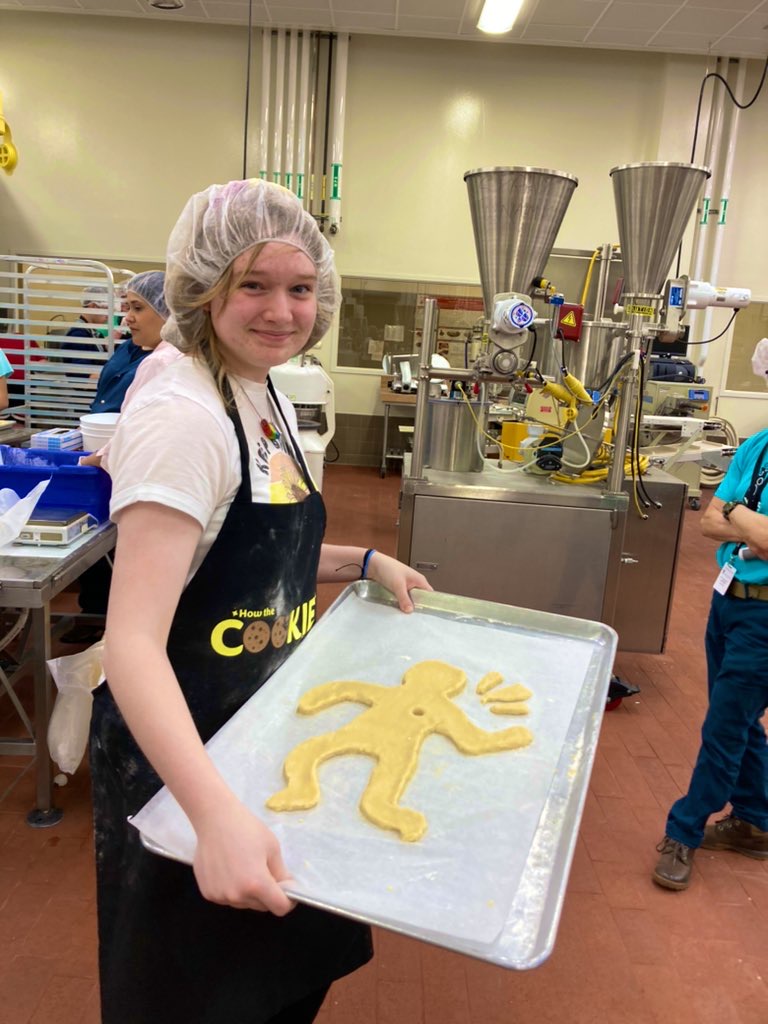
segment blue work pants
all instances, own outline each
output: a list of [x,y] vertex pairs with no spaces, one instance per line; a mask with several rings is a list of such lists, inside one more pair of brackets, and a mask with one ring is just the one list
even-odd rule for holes
[[768,704],[768,602],[755,599],[742,599],[714,593],[706,634],[706,652],[708,669],[709,706],[702,730],[702,742],[687,794],[672,805],[667,822],[666,835],[692,848],[700,846],[708,817],[730,802],[736,816],[764,831],[768,831],[768,746],[765,730],[760,720]]

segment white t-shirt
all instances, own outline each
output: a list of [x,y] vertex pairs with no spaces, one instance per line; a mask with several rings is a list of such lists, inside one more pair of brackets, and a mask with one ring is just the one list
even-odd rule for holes
[[[109,453],[109,469],[113,482],[110,516],[118,524],[122,510],[137,502],[156,502],[190,515],[203,526],[203,536],[194,557],[190,577],[196,571],[216,537],[241,482],[239,449],[234,429],[207,366],[186,355],[165,368],[163,372],[140,389],[120,418]],[[249,447],[251,487],[254,503],[294,503],[305,499],[308,491],[302,475],[290,453],[290,441],[286,438],[285,422],[297,442],[299,435],[295,412],[287,398],[278,392],[280,411],[275,410],[265,385],[230,375],[230,381]],[[280,437],[270,436],[275,426]]]

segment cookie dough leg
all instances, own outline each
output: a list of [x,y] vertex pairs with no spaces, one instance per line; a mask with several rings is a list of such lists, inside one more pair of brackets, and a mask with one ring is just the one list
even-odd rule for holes
[[316,806],[320,798],[320,790],[317,772],[320,763],[332,756],[347,752],[327,736],[320,736],[303,742],[291,751],[286,758],[283,769],[285,779],[288,784],[284,789],[274,794],[266,801],[266,806],[274,811],[304,810]]
[[369,820],[380,827],[397,831],[403,840],[410,842],[418,841],[425,833],[427,828],[427,821],[423,814],[399,806],[398,801],[416,768],[416,759],[413,752],[408,751],[405,757],[397,759],[388,754],[385,760],[377,762],[360,802],[360,809]]

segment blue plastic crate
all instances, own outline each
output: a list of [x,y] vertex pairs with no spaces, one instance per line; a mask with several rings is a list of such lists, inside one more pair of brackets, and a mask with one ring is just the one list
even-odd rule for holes
[[51,481],[35,507],[34,513],[49,508],[78,510],[92,514],[100,523],[109,519],[109,504],[111,493],[111,479],[107,473],[99,468],[78,466],[78,461],[84,452],[59,451],[43,449],[24,449],[0,444],[2,460],[0,467],[0,488],[11,488],[21,497],[26,496],[39,481],[47,479]]

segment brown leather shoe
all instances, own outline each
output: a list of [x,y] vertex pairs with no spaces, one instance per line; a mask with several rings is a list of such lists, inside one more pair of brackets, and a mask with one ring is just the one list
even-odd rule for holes
[[665,836],[656,848],[661,856],[652,875],[653,881],[660,886],[669,889],[679,891],[685,889],[689,886],[695,849]]
[[755,826],[730,814],[705,828],[704,838],[701,845],[708,850],[730,850],[755,859],[768,859],[768,832],[760,830]]

